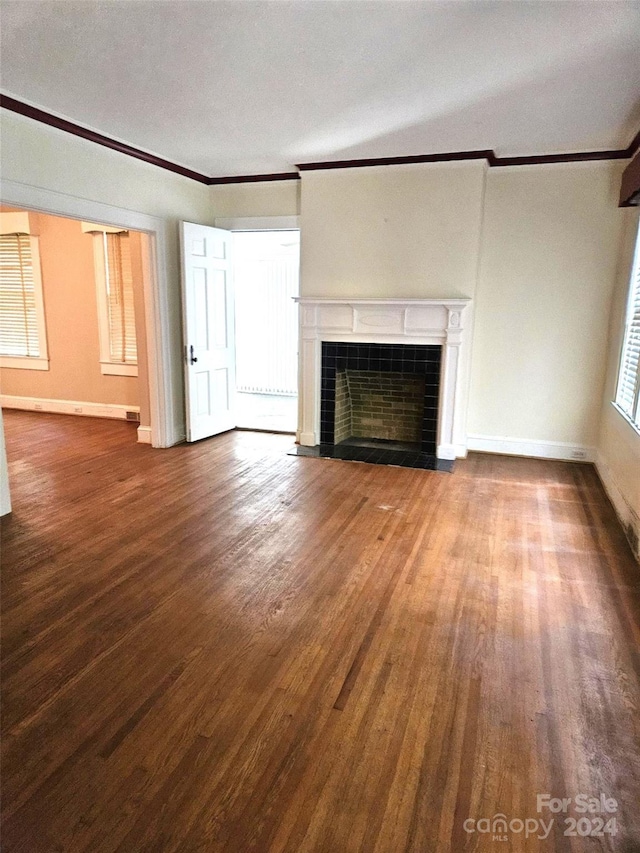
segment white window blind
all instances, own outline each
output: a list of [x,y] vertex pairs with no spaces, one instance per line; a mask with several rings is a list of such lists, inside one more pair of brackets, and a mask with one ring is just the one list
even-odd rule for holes
[[137,353],[135,323],[133,285],[129,238],[127,234],[119,233],[103,233],[109,332],[109,353],[111,361],[127,364],[137,364]]
[[28,235],[18,234],[0,235],[0,355],[16,357],[41,357],[41,348],[31,245],[31,239]]
[[616,398],[616,403],[622,411],[636,426],[640,426],[640,248],[640,231],[637,240],[631,278],[629,299],[627,311],[624,340],[622,350]]

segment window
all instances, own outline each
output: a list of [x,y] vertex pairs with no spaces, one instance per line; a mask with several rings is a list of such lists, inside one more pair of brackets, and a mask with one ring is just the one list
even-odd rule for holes
[[38,239],[26,233],[5,233],[12,226],[13,220],[24,220],[24,230],[28,230],[28,213],[14,214],[3,214],[2,229],[0,236],[0,366],[5,367],[48,370],[47,344],[38,245]]
[[640,231],[637,240],[630,284],[629,302],[628,303],[616,398],[616,404],[621,411],[636,427],[640,429]]
[[93,233],[98,310],[101,373],[107,374],[138,376],[133,283],[129,236],[127,232],[83,222],[83,230]]

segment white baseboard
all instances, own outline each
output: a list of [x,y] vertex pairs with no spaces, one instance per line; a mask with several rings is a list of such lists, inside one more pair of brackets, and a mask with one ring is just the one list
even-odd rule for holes
[[126,406],[118,404],[100,404],[92,402],[57,400],[7,395],[0,395],[0,404],[3,408],[63,414],[127,420],[127,412],[139,412],[139,406]]
[[450,460],[454,460],[457,456],[457,449],[455,445],[451,444],[441,444],[437,446],[436,453],[437,458],[441,459]]
[[617,485],[611,470],[599,450],[596,455],[595,467],[604,489],[612,504],[636,557],[640,562],[640,518]]
[[138,443],[148,444],[151,445],[152,443],[152,436],[151,427],[147,426],[139,426],[137,430],[137,439]]
[[563,442],[541,441],[477,435],[469,435],[467,441],[468,450],[500,454],[562,460],[567,461],[582,461],[593,462],[595,458],[595,448],[583,445]]

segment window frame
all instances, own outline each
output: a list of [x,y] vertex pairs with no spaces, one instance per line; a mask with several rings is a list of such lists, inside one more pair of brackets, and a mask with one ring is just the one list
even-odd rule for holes
[[23,369],[46,371],[50,369],[49,361],[44,298],[39,243],[39,238],[23,231],[13,232],[6,232],[3,228],[3,236],[28,236],[30,246],[37,326],[40,355],[36,356],[0,355],[0,368]]
[[127,234],[126,230],[92,225],[91,235],[93,243],[93,249],[96,292],[100,358],[99,356],[100,370],[102,375],[138,376],[138,363],[114,361],[111,357],[111,345],[106,265],[106,233]]
[[618,360],[618,368],[615,389],[615,398],[612,402],[614,407],[635,432],[640,435],[640,361],[637,368],[635,379],[634,401],[631,414],[625,411],[618,402],[623,374],[623,366],[629,338],[632,321],[634,314],[634,306],[636,302],[640,303],[640,221],[636,227],[636,234],[632,261],[628,278],[628,289],[623,320],[623,331]]

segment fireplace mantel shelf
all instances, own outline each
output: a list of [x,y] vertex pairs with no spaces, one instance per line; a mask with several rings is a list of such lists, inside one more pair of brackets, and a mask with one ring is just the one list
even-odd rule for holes
[[319,442],[321,342],[328,341],[439,345],[443,348],[439,406],[437,456],[448,460],[466,454],[465,420],[466,406],[466,383],[462,374],[468,362],[465,311],[472,300],[465,298],[383,298],[315,297],[296,297],[300,307],[300,426],[298,437],[302,445],[315,447]]

